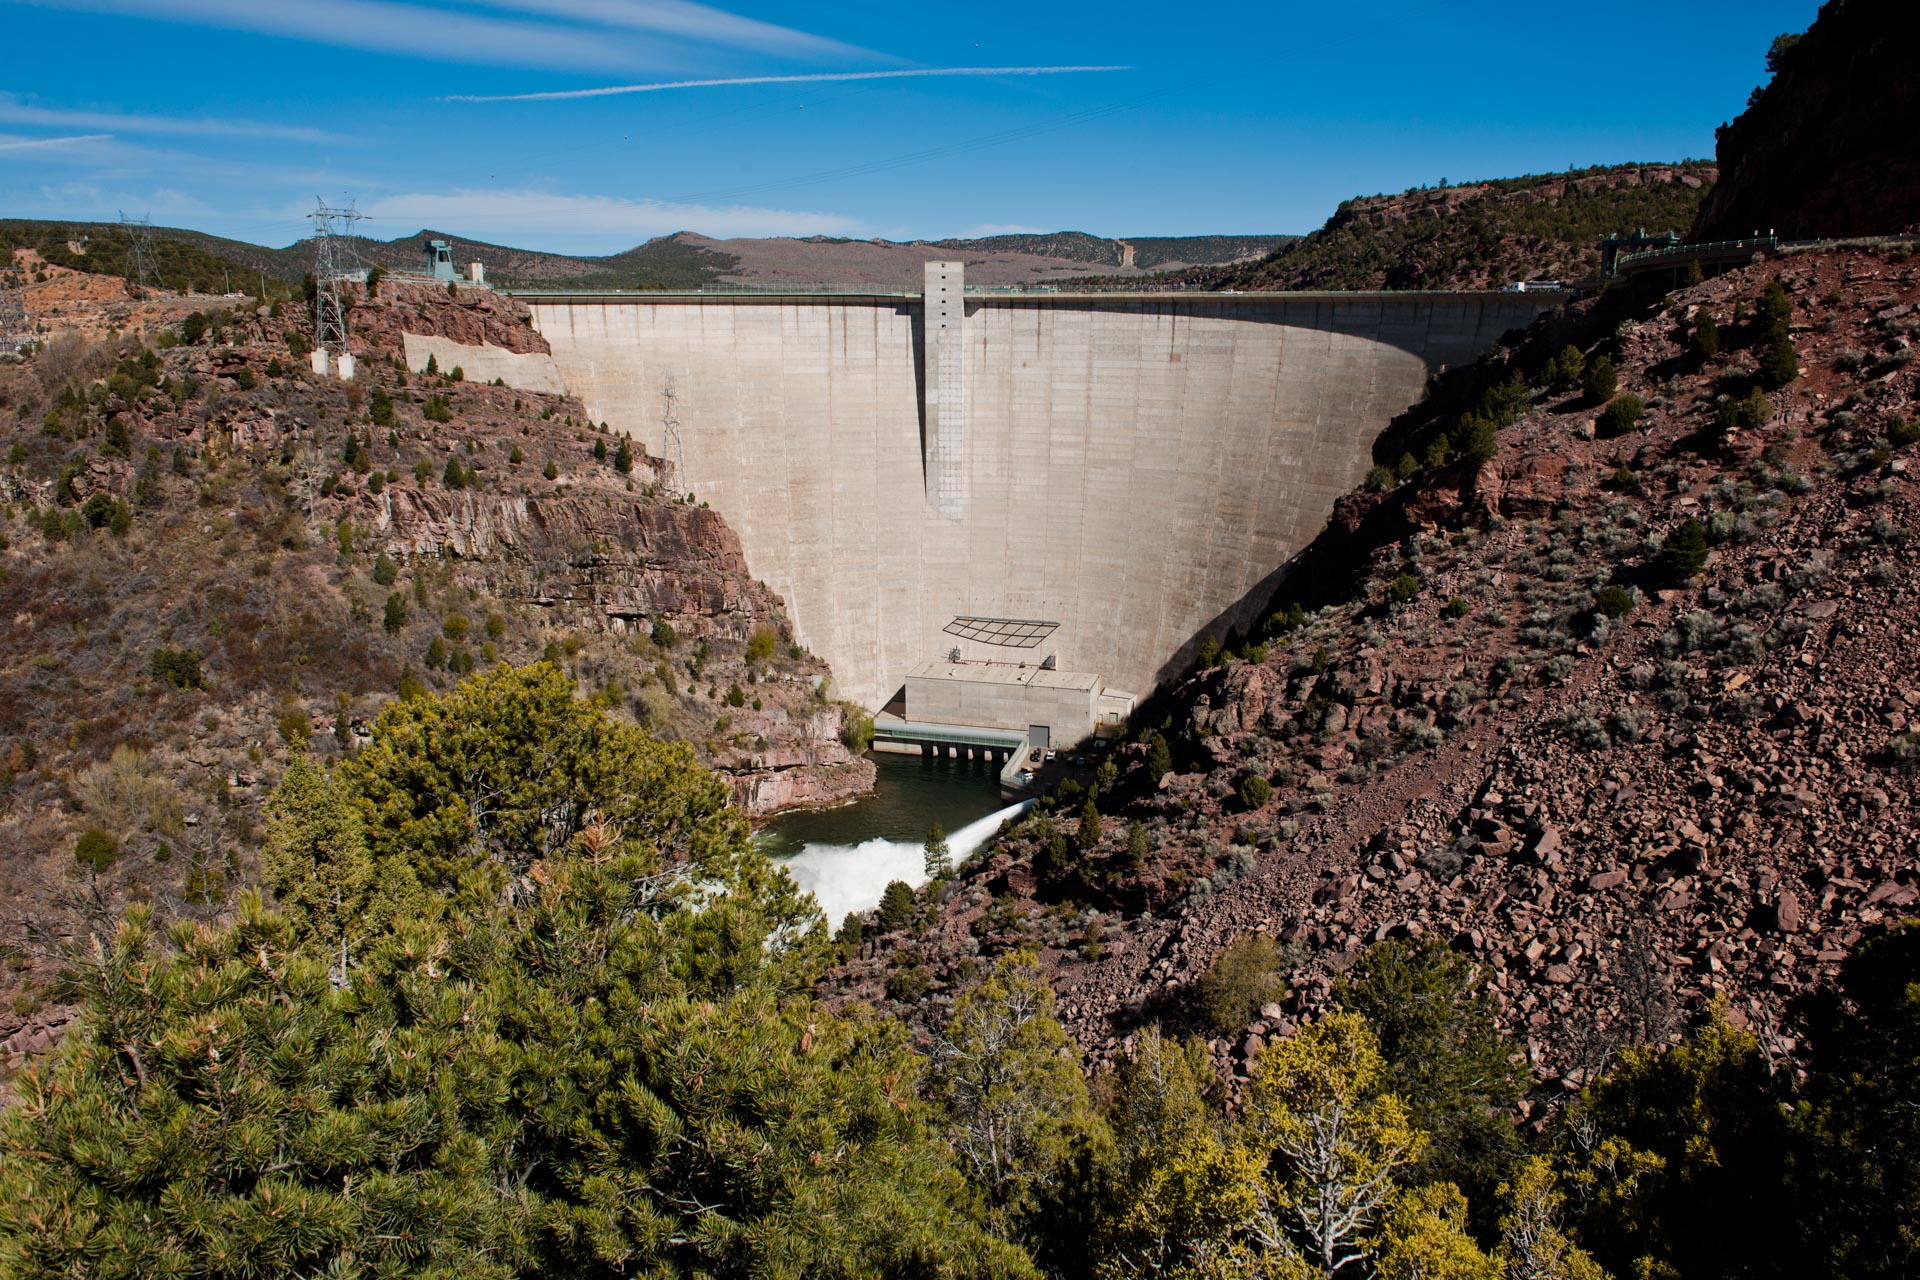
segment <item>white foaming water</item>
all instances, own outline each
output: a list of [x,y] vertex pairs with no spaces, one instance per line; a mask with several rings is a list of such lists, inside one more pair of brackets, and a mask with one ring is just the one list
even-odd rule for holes
[[[853,845],[811,845],[785,864],[803,890],[811,891],[834,928],[848,913],[868,910],[878,905],[887,884],[899,879],[917,887],[926,881],[923,844],[876,838]],[[971,855],[996,832],[1003,822],[1026,811],[1034,801],[1028,800],[1011,805],[965,826],[948,837],[951,861],[956,864]]]

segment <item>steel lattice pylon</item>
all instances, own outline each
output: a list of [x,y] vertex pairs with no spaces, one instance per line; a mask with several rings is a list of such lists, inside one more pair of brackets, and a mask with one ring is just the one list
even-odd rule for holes
[[346,310],[339,289],[339,283],[351,269],[346,264],[354,255],[348,242],[354,237],[354,225],[361,217],[352,205],[345,208],[330,207],[320,200],[315,212],[309,216],[314,225],[316,295],[314,302],[316,348],[328,358],[347,354]]
[[150,216],[137,221],[131,219],[122,211],[120,216],[121,226],[128,240],[125,262],[125,280],[130,297],[140,297],[159,284],[159,272],[152,244]]
[[10,273],[0,274],[0,354],[17,354],[31,342],[32,338],[22,296]]
[[663,387],[663,449],[673,469],[674,485],[681,495],[687,492],[687,480],[684,467],[684,456],[680,437],[677,407],[677,394],[673,376],[669,374],[665,379]]

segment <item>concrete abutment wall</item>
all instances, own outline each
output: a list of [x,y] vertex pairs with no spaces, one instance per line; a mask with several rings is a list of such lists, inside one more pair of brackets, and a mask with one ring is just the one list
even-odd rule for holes
[[668,385],[673,387],[687,488],[722,514],[742,538],[751,570],[786,598],[800,640],[832,663],[840,694],[876,708],[901,687],[907,671],[952,643],[940,630],[956,614],[1058,620],[1057,651],[1063,669],[1100,672],[1110,686],[1148,693],[1203,629],[1240,624],[1247,596],[1321,530],[1334,500],[1364,477],[1375,436],[1420,395],[1430,369],[1471,360],[1560,300],[1538,295],[1255,295],[964,295],[958,352],[932,339],[920,298],[656,296],[526,297],[560,380],[598,418],[663,454]]

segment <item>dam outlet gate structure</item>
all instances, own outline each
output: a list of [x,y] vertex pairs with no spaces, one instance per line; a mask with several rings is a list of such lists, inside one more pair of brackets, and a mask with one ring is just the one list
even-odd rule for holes
[[924,293],[519,293],[552,355],[515,354],[409,335],[409,364],[463,364],[468,377],[580,396],[591,414],[684,468],[677,485],[718,511],[741,537],[751,571],[785,598],[799,640],[832,664],[839,694],[877,711],[903,691],[910,673],[949,652],[942,628],[961,616],[1055,619],[1058,665],[1143,696],[1184,667],[1200,637],[1249,623],[1296,553],[1322,529],[1336,499],[1364,478],[1377,434],[1420,396],[1431,371],[1473,360],[1565,299],[1544,293],[1072,293],[967,291],[961,263],[929,263]]

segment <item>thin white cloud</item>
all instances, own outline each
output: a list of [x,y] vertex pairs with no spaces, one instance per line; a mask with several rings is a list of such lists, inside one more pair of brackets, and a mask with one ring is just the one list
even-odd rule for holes
[[688,0],[475,0],[486,7],[518,13],[565,19],[613,28],[637,30],[713,44],[787,54],[843,57],[867,52],[853,46],[788,27],[746,18]]
[[89,134],[47,138],[32,138],[9,135],[0,135],[0,153],[38,153],[71,151],[86,146],[111,140],[112,134]]
[[1133,69],[1129,66],[961,67],[721,78],[606,86],[576,90],[552,91],[507,95],[450,95],[444,100],[479,103],[570,100],[698,88],[759,85],[859,81],[938,77],[990,77],[1119,72]]
[[1047,229],[1038,227],[1015,224],[989,224],[980,224],[959,233],[952,239],[981,239],[1004,235],[1023,234],[1048,234]]
[[110,13],[301,40],[307,42],[435,61],[577,71],[606,71],[668,64],[672,50],[666,43],[572,26],[492,18],[454,10],[381,0],[21,0],[42,7]]
[[291,141],[325,142],[335,140],[335,136],[316,129],[237,120],[173,117],[144,114],[50,108],[29,104],[17,95],[0,91],[0,123],[81,128],[99,128],[125,132],[197,136],[253,137]]
[[715,206],[530,190],[471,190],[396,194],[363,202],[359,209],[373,220],[383,238],[426,226],[493,242],[567,244],[573,252],[618,251],[659,235],[690,229],[717,238],[748,236],[858,235],[864,230],[856,220],[839,214],[745,206]]

